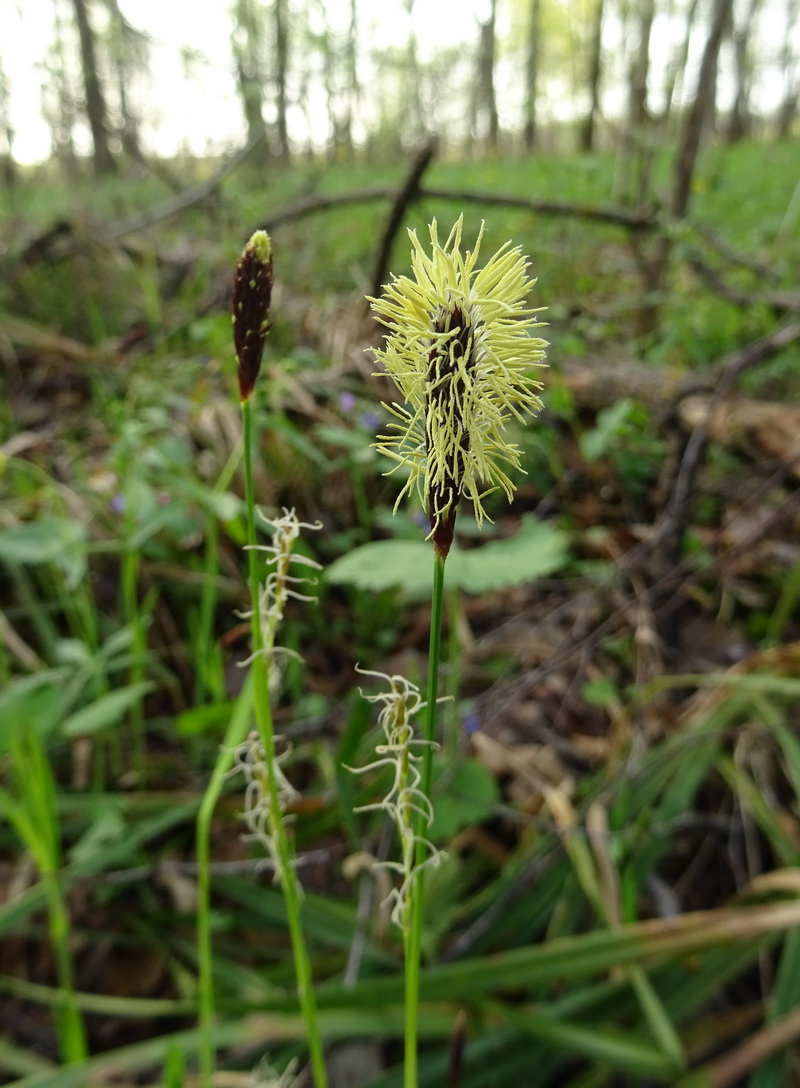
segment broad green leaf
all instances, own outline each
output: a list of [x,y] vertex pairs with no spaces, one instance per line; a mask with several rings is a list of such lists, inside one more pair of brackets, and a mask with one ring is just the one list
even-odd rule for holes
[[461,829],[480,823],[490,815],[498,797],[497,783],[491,772],[482,764],[473,759],[464,759],[452,771],[446,766],[440,766],[440,772],[435,787],[434,821],[429,833],[437,843],[451,840]]
[[227,700],[208,705],[189,708],[178,715],[176,721],[178,731],[182,734],[187,735],[201,733],[211,729],[218,729],[228,724],[235,706],[235,700]]
[[117,807],[113,802],[97,806],[90,826],[72,847],[69,853],[71,861],[80,864],[88,861],[100,850],[123,840],[129,831]]
[[131,708],[152,689],[153,685],[148,682],[140,682],[102,696],[93,703],[71,715],[64,723],[63,730],[65,736],[70,737],[97,733],[119,724],[127,711]]
[[0,694],[0,753],[8,751],[13,737],[26,730],[36,731],[40,737],[45,738],[56,728],[64,712],[64,692],[57,682],[61,675],[61,670],[50,670],[45,673],[12,681]]
[[205,496],[205,501],[208,507],[221,522],[228,522],[239,516],[243,509],[243,503],[239,497],[230,492],[218,492],[211,490]]
[[[455,544],[448,558],[446,576],[448,587],[457,587],[471,594],[497,590],[546,576],[564,567],[568,559],[568,537],[548,523],[525,517],[520,529],[513,537],[492,541],[476,549],[464,552]],[[330,581],[349,584],[368,591],[380,591],[395,587],[402,588],[412,596],[422,596],[430,592],[433,561],[433,548],[429,541],[377,541],[360,547],[333,563],[325,573]]]
[[77,521],[52,517],[46,517],[39,520],[9,527],[0,532],[0,558],[10,563],[24,565],[36,565],[51,562],[57,565],[63,572],[70,588],[74,588],[81,581],[86,569],[86,529]]

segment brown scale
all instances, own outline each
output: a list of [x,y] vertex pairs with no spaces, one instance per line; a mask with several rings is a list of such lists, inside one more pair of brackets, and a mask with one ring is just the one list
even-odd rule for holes
[[235,270],[232,299],[233,333],[241,400],[246,402],[252,393],[260,369],[265,342],[270,326],[268,318],[273,284],[273,263],[271,255],[267,263],[259,260],[256,248],[251,241],[245,248]]
[[458,425],[463,419],[464,387],[458,363],[466,357],[468,369],[472,369],[475,362],[471,359],[473,338],[469,318],[457,304],[450,310],[441,311],[434,322],[434,332],[441,333],[456,329],[457,333],[444,343],[436,341],[429,352],[426,413],[426,454],[430,460],[432,444],[431,423],[436,418],[443,418],[452,407],[456,423],[455,432],[457,437],[452,450],[452,464],[445,467],[444,479],[431,483],[428,496],[428,512],[433,530],[433,542],[442,557],[446,557],[452,543],[460,481],[465,477],[465,456],[469,451],[469,434],[467,429]]

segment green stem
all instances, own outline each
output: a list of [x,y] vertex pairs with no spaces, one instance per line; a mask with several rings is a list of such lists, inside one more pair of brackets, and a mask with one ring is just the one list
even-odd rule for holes
[[[415,875],[410,891],[409,912],[409,923],[404,935],[406,989],[405,994],[405,1043],[404,1088],[417,1088],[417,1042],[424,878],[425,845],[421,840],[426,836],[427,828],[422,814],[417,810],[413,827],[417,838]],[[434,575],[433,579],[425,726],[420,789],[428,799],[431,795],[433,755],[433,744],[436,732],[438,688],[444,591],[445,557],[436,549],[434,553]]]
[[245,740],[250,722],[253,702],[252,677],[248,676],[229,724],[198,813],[196,829],[196,850],[198,870],[197,932],[198,952],[198,992],[200,1036],[199,1045],[201,1088],[212,1088],[215,1061],[213,1032],[214,1022],[213,956],[212,949],[210,895],[210,834],[212,817],[226,778],[234,762],[236,750]]
[[327,1077],[318,1020],[311,965],[302,930],[300,901],[301,895],[293,854],[284,822],[275,770],[275,741],[268,688],[269,658],[265,651],[265,643],[260,611],[260,586],[258,568],[258,554],[256,550],[255,505],[252,471],[253,426],[251,400],[242,402],[249,577],[252,615],[251,632],[253,657],[252,668],[256,722],[265,758],[271,833],[275,841],[281,884],[285,899],[300,1006],[307,1030],[312,1070],[317,1088],[327,1088]]
[[62,1057],[66,1064],[79,1064],[88,1058],[88,1047],[83,1019],[76,1000],[73,965],[70,944],[71,929],[69,916],[59,883],[58,874],[52,870],[43,872],[48,904],[49,930],[55,956],[59,995],[59,1001],[56,1013],[57,1027]]

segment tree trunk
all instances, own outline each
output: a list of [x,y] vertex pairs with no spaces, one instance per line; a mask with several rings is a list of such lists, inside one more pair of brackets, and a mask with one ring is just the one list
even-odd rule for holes
[[[674,167],[673,191],[670,206],[670,213],[677,220],[684,218],[688,209],[692,180],[701,138],[706,123],[715,110],[717,65],[720,47],[731,15],[733,0],[714,0],[709,33],[703,53],[695,98],[684,122]],[[671,249],[671,238],[666,234],[659,240],[654,252],[643,261],[643,291],[646,298],[656,298],[661,289]],[[640,332],[650,333],[657,325],[659,305],[658,300],[648,302],[643,306],[640,316]]]
[[[77,116],[76,98],[64,44],[68,33],[72,30],[71,21],[68,29],[61,0],[53,0],[54,44],[48,52],[45,70],[49,79],[42,85],[42,113],[50,130],[52,151],[64,176],[70,180],[76,179],[80,174],[74,144],[73,131]],[[70,0],[64,0],[69,10],[67,21],[71,20],[72,11]],[[48,98],[52,91],[53,99]]]
[[761,0],[750,0],[747,11],[739,25],[735,27],[733,38],[735,62],[736,90],[726,134],[726,141],[732,144],[748,136],[751,129],[751,121],[749,105],[752,64],[750,56],[750,34],[756,20]]
[[631,67],[630,76],[628,121],[630,132],[634,134],[643,127],[649,118],[648,103],[648,88],[650,45],[652,26],[655,14],[655,0],[642,0],[640,12],[638,45]]
[[266,124],[263,117],[262,86],[261,82],[245,69],[242,58],[236,58],[237,78],[246,123],[248,143],[254,145],[252,162],[264,167],[270,158]]
[[604,9],[604,0],[595,0],[590,45],[588,84],[590,102],[589,109],[581,124],[579,132],[579,147],[582,152],[589,153],[595,149],[596,122],[599,111],[601,74],[602,70],[602,32]]
[[417,41],[414,23],[414,12],[415,0],[405,0],[405,6],[408,19],[409,31],[406,54],[406,77],[408,84],[406,104],[401,111],[401,117],[406,117],[406,137],[410,136],[415,141],[427,139],[428,126],[421,96],[421,75],[417,47]]
[[89,122],[93,144],[93,162],[95,173],[99,175],[113,173],[116,169],[109,143],[109,129],[106,103],[97,66],[94,34],[90,24],[85,0],[72,0],[79,35],[86,114]]
[[496,102],[494,79],[496,36],[496,12],[497,0],[492,0],[489,17],[486,23],[480,24],[480,32],[478,86],[479,99],[486,126],[486,146],[490,152],[497,152],[499,143],[499,121]]
[[800,99],[800,82],[798,82],[784,98],[777,115],[776,135],[779,140],[788,140],[791,135],[794,122],[797,116]]
[[668,67],[667,76],[665,84],[665,106],[661,121],[667,121],[674,105],[680,98],[682,91],[691,38],[698,7],[699,0],[690,0],[686,13],[686,21],[683,41],[673,56]]
[[[328,23],[327,12],[323,0],[317,0],[317,8],[320,20],[324,30],[318,39],[322,63],[322,73],[329,133],[327,153],[331,162],[336,160],[339,124],[336,106],[337,97],[335,83],[334,61],[335,45],[332,32]],[[310,100],[304,93],[302,99],[308,122],[309,132],[311,129],[311,119]],[[310,83],[312,77],[309,71],[305,80]]]
[[527,152],[533,152],[537,142],[537,103],[540,60],[541,16],[541,0],[531,0],[529,31],[526,65],[526,89],[525,120],[523,133],[524,147]]
[[[110,70],[116,88],[120,118],[119,136],[123,151],[135,162],[146,163],[140,140],[140,117],[132,104],[129,92],[131,84],[136,77],[147,77],[150,65],[150,38],[137,29],[127,20],[119,7],[118,0],[104,0],[111,17],[106,39]],[[170,183],[174,188],[174,179]]]
[[0,167],[3,183],[6,188],[12,188],[16,181],[16,168],[13,156],[13,146],[14,132],[11,122],[9,106],[9,82],[0,58]]
[[231,40],[237,76],[237,83],[246,125],[248,142],[253,148],[250,161],[257,168],[264,170],[270,161],[270,150],[266,124],[263,113],[265,75],[263,61],[264,44],[263,25],[260,9],[254,6],[251,0],[238,0],[233,10],[234,26]]
[[347,105],[342,134],[342,140],[348,157],[352,160],[354,153],[354,137],[353,132],[354,118],[358,110],[360,97],[360,87],[358,75],[358,23],[357,0],[350,0],[350,16],[347,41],[346,45]]
[[283,162],[289,162],[290,152],[287,118],[288,106],[288,92],[289,34],[287,17],[286,0],[275,0],[274,5],[276,60],[276,96],[278,151],[279,156]]
[[800,0],[787,0],[786,9],[786,21],[784,39],[784,46],[781,52],[781,64],[784,87],[784,96],[777,115],[776,136],[780,139],[788,139],[796,116],[800,99],[800,74],[797,70],[797,56],[793,44],[793,32],[800,14]]
[[716,105],[716,87],[718,56],[724,33],[730,19],[732,8],[732,0],[715,0],[712,15],[711,26],[702,59],[695,98],[687,116],[680,139],[674,170],[674,185],[670,211],[675,218],[683,218],[687,212],[695,164],[705,123],[713,116]]

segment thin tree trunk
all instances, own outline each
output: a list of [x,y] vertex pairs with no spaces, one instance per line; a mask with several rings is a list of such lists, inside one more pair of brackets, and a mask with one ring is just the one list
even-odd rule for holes
[[[149,71],[150,53],[148,36],[135,28],[125,17],[119,7],[118,0],[104,0],[110,15],[110,24],[105,38],[108,52],[110,73],[116,87],[120,118],[119,136],[123,151],[135,162],[146,164],[149,169],[159,172],[160,167],[147,163],[140,143],[140,127],[141,119],[131,102],[130,87],[136,77],[146,78]],[[175,189],[177,179],[170,179],[169,184]]]
[[0,58],[0,160],[3,184],[7,188],[12,188],[16,183],[17,175],[13,152],[14,131],[11,122],[9,106],[9,82]]
[[247,143],[254,145],[252,162],[263,167],[270,159],[266,124],[263,115],[262,86],[259,80],[255,78],[245,69],[243,59],[237,56],[236,61],[238,85],[247,129]]
[[414,19],[414,12],[415,0],[405,0],[405,6],[408,19],[409,29],[406,56],[406,77],[408,81],[407,102],[405,109],[401,112],[407,117],[407,131],[416,140],[427,139],[428,127],[421,97],[421,76]]
[[622,135],[615,190],[618,199],[627,206],[641,207],[650,197],[650,186],[655,149],[655,144],[649,132],[651,119],[649,105],[650,47],[652,28],[655,12],[655,0],[642,0],[641,6],[637,9],[637,39],[629,69],[627,125]]
[[231,41],[237,76],[237,83],[247,130],[247,140],[252,149],[250,162],[258,169],[265,169],[270,161],[270,149],[266,124],[263,111],[265,78],[263,60],[264,45],[263,24],[260,9],[254,6],[251,0],[238,0],[233,10],[234,28]]
[[667,122],[673,107],[681,96],[690,43],[698,7],[700,0],[691,0],[686,12],[685,30],[683,40],[670,62],[665,83],[665,106],[662,121]]
[[106,103],[97,65],[94,34],[90,24],[85,0],[72,0],[79,35],[86,110],[93,141],[93,163],[95,172],[99,175],[113,173],[116,168],[109,144],[109,129]]
[[730,20],[733,0],[715,0],[710,30],[703,54],[695,98],[686,118],[674,167],[674,185],[671,203],[671,214],[677,218],[684,217],[688,208],[693,173],[704,127],[708,119],[713,116],[716,104],[716,88],[718,57],[725,30]]
[[492,152],[496,152],[499,144],[499,120],[496,102],[494,79],[496,36],[496,14],[497,0],[492,0],[489,17],[486,23],[480,24],[480,43],[478,80],[481,103],[486,116],[487,128],[486,141],[488,149]]
[[800,76],[797,71],[797,58],[793,43],[793,31],[800,15],[800,0],[787,0],[786,9],[786,22],[783,49],[781,53],[781,65],[784,84],[784,96],[777,114],[776,136],[780,139],[788,139],[797,114],[800,97]]
[[[674,167],[673,191],[669,210],[675,219],[684,219],[688,209],[693,174],[704,126],[715,110],[717,66],[721,43],[731,15],[733,0],[714,0],[709,32],[702,58],[694,102],[686,115]],[[665,234],[659,241],[653,254],[643,261],[644,296],[651,300],[644,305],[640,317],[640,332],[651,332],[657,322],[659,306],[657,296],[661,289],[671,250],[671,239]]]
[[541,0],[531,0],[529,30],[526,64],[526,91],[525,120],[523,134],[524,147],[527,152],[532,152],[536,146],[538,134],[537,127],[537,103],[540,60],[541,18]]
[[282,161],[288,162],[290,155],[287,118],[288,108],[288,97],[287,86],[288,82],[289,38],[286,4],[286,0],[275,0],[274,12],[275,24],[276,64],[276,93],[278,153]]
[[595,149],[596,123],[599,110],[602,63],[602,31],[604,11],[604,0],[595,0],[590,45],[588,84],[590,102],[589,109],[581,124],[579,132],[579,147],[582,152],[589,153]]
[[750,0],[747,10],[740,24],[735,28],[733,36],[736,80],[736,91],[725,138],[728,143],[734,143],[749,135],[751,124],[749,104],[752,69],[750,58],[750,35],[756,20],[761,0]]
[[348,157],[352,159],[354,154],[354,137],[353,133],[354,119],[359,107],[360,93],[360,87],[358,75],[358,23],[357,0],[350,0],[350,14],[346,52],[347,92],[347,106],[343,131],[343,140]]
[[638,45],[633,61],[630,74],[628,124],[633,135],[643,127],[649,118],[648,101],[648,86],[650,63],[650,46],[652,27],[655,14],[655,0],[642,0],[640,12]]
[[777,114],[776,136],[780,140],[787,140],[791,135],[794,122],[797,116],[800,103],[800,82],[797,82],[785,96]]

